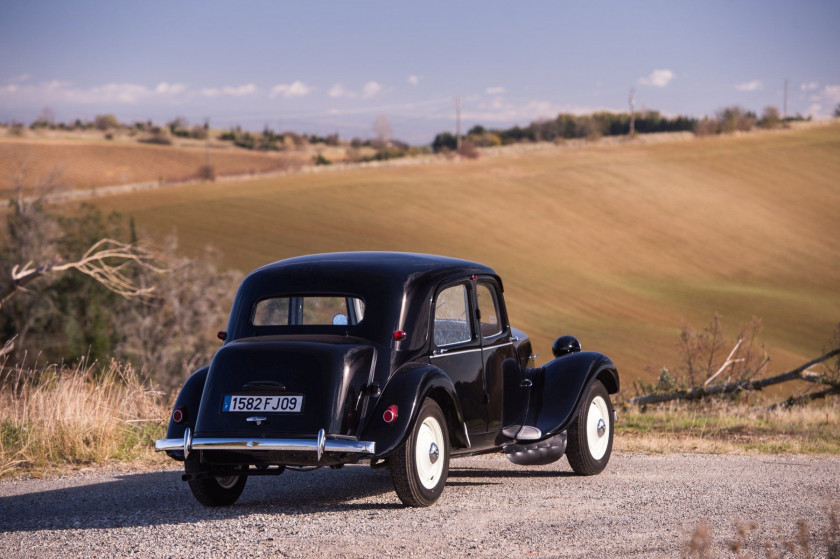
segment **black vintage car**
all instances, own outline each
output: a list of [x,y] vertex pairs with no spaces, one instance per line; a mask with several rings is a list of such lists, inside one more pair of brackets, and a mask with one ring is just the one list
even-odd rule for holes
[[619,378],[613,362],[601,353],[581,352],[579,342],[569,335],[558,338],[553,347],[554,360],[534,368],[531,343],[525,334],[509,325],[501,279],[492,269],[476,263],[431,255],[369,252],[313,255],[283,260],[258,269],[247,276],[238,290],[223,343],[210,364],[190,375],[177,398],[165,439],[157,441],[155,449],[185,463],[185,478],[198,502],[211,506],[231,505],[238,499],[249,476],[281,474],[286,468],[331,467],[367,460],[373,468],[388,468],[398,497],[409,506],[427,506],[439,499],[447,477],[450,457],[501,451],[516,465],[547,465],[566,454],[573,471],[586,476],[603,471],[612,451],[614,416],[610,395],[619,391]]

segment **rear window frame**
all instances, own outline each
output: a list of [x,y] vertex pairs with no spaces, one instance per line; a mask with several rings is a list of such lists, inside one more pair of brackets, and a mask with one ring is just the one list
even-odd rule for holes
[[[324,329],[328,333],[344,332],[358,328],[363,325],[367,316],[368,305],[364,297],[357,294],[347,293],[332,293],[319,292],[315,293],[281,293],[263,296],[256,299],[252,303],[247,326],[254,329],[258,332],[297,332],[304,333],[320,331]],[[297,297],[305,298],[345,298],[345,307],[347,298],[358,299],[362,304],[364,308],[363,318],[354,324],[339,325],[329,324],[268,324],[258,325],[254,323],[258,305],[264,301],[275,299],[285,299],[290,300]]]

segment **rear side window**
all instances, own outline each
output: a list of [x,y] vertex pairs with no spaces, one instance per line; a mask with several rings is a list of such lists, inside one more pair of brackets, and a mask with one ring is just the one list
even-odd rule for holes
[[347,296],[286,296],[263,299],[255,305],[252,321],[254,326],[326,325],[356,325],[364,319],[364,302],[359,298]]
[[473,338],[469,318],[469,303],[466,285],[460,284],[446,289],[439,293],[435,304],[434,327],[434,344],[439,347],[470,341]]
[[499,313],[498,302],[494,288],[487,284],[479,283],[476,288],[477,294],[477,302],[480,313],[480,330],[482,337],[489,337],[501,333],[502,329],[501,323],[499,319]]

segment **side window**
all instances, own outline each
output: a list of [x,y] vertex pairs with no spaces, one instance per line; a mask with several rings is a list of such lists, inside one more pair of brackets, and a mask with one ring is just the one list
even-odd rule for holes
[[435,303],[434,322],[434,342],[436,346],[443,346],[466,342],[472,340],[472,335],[469,317],[469,303],[466,285],[461,284],[450,287],[444,290],[439,294]]
[[477,286],[477,300],[480,313],[480,330],[482,337],[489,337],[501,333],[502,327],[499,317],[499,312],[495,289],[489,285],[480,283]]

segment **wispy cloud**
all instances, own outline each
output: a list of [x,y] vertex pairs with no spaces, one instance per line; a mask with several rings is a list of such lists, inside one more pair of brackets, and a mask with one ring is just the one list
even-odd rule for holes
[[354,99],[361,98],[366,99],[374,97],[380,93],[383,89],[382,85],[375,81],[368,81],[362,88],[360,92],[347,89],[343,84],[339,83],[334,84],[328,92],[328,96],[334,98],[343,98]]
[[301,98],[310,94],[314,88],[305,84],[298,80],[297,80],[290,84],[279,84],[274,86],[271,90],[270,96],[274,97],[282,95],[283,97],[290,98]]
[[758,91],[762,89],[762,82],[759,80],[753,80],[751,81],[739,83],[734,86],[737,91],[746,92]]
[[166,82],[160,82],[155,89],[155,92],[159,94],[170,95],[179,95],[186,91],[186,85],[178,83],[179,84],[170,84]]
[[417,86],[421,80],[420,76],[419,76],[412,74],[410,75],[409,75],[406,81],[411,85],[413,86]]
[[676,77],[675,73],[667,69],[655,69],[652,73],[645,77],[639,78],[638,83],[642,85],[648,85],[658,87],[665,87]]
[[255,94],[258,90],[257,86],[252,83],[236,86],[229,86],[205,88],[200,91],[200,94],[206,97],[217,97],[221,96],[242,97]]
[[31,74],[26,73],[17,76],[13,76],[13,77],[9,79],[9,82],[14,83],[22,83],[28,81],[32,78]]
[[827,85],[823,88],[822,93],[823,97],[829,101],[835,103],[840,103],[840,85]]
[[506,89],[502,86],[494,86],[486,88],[485,93],[489,95],[497,95],[505,93]]
[[800,86],[800,90],[803,91],[810,91],[815,90],[819,87],[819,83],[817,82],[810,82],[806,83],[802,83]]
[[377,95],[381,92],[383,88],[378,82],[374,81],[369,81],[363,86],[362,91],[362,98],[369,98],[373,97]]

